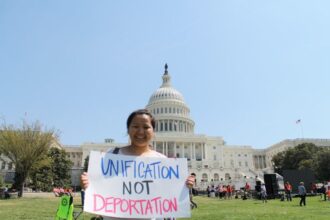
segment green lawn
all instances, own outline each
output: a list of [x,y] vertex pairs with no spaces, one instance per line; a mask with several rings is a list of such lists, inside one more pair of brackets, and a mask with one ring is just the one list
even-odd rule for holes
[[[292,220],[296,219],[303,220],[321,220],[330,219],[330,201],[325,202],[320,200],[320,197],[307,197],[307,207],[299,207],[299,198],[294,198],[292,202],[282,202],[278,200],[271,200],[264,204],[260,201],[256,200],[244,200],[239,199],[227,200],[222,200],[198,196],[193,199],[199,204],[197,209],[192,210],[192,219],[197,220],[201,219],[206,220],[228,219],[233,220],[261,220],[274,219],[279,220],[288,219]],[[50,198],[24,198],[18,199],[0,200],[0,220],[25,219],[23,220],[32,219],[48,220],[54,219],[56,210],[59,202],[59,198],[52,197]],[[78,218],[81,219],[90,219],[92,215],[85,213]],[[79,198],[75,196],[74,203],[77,207],[80,202]]]
[[321,201],[319,196],[311,197],[306,198],[307,207],[300,207],[299,204],[300,198],[294,198],[292,202],[282,202],[279,200],[270,200],[266,203],[263,203],[259,200],[243,200],[239,199],[227,200],[221,200],[213,198],[201,197],[195,197],[194,200],[196,200],[199,206],[192,211],[192,219],[215,220],[219,219],[224,220],[226,219],[231,220],[265,220],[269,219],[280,220],[285,220],[289,219],[292,220],[296,219],[303,220],[330,220],[330,201]]

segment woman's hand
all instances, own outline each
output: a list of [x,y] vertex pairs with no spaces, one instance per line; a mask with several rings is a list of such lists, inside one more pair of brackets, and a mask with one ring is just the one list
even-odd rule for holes
[[86,189],[89,185],[89,181],[88,174],[87,172],[83,172],[80,178],[81,183],[81,187],[84,189]]
[[186,181],[186,185],[189,189],[193,188],[193,186],[195,182],[195,176],[191,175],[187,177]]

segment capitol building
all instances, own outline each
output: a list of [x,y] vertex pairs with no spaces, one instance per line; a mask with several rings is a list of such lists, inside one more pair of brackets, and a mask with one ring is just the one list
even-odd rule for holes
[[[204,190],[209,184],[227,183],[231,183],[239,187],[249,181],[253,184],[257,178],[263,181],[263,175],[269,173],[273,173],[273,166],[271,160],[274,155],[289,148],[305,142],[313,143],[318,146],[330,146],[330,139],[287,139],[268,147],[264,149],[255,149],[251,146],[243,145],[227,145],[222,137],[218,136],[210,136],[195,133],[195,123],[193,119],[190,115],[190,109],[181,93],[172,86],[170,76],[167,65],[165,65],[165,70],[162,76],[162,83],[159,88],[154,91],[145,107],[154,115],[156,122],[155,134],[152,145],[156,151],[160,152],[166,155],[170,158],[187,158],[189,172],[196,172],[197,186]],[[79,186],[79,179],[85,159],[89,154],[91,150],[102,151],[107,151],[112,148],[125,146],[129,143],[117,143],[111,139],[105,139],[104,143],[85,143],[73,146],[63,144],[62,146],[68,154],[74,165],[72,171],[72,182],[73,186]],[[0,172],[8,170],[10,164],[0,160]]]
[[[265,173],[273,173],[273,166],[271,160],[274,155],[289,148],[305,142],[313,143],[319,146],[330,146],[330,139],[302,139],[284,140],[265,149],[255,149],[251,146],[241,145],[227,145],[222,137],[214,136],[210,136],[195,133],[195,122],[190,116],[190,108],[185,102],[182,94],[171,85],[171,77],[168,71],[168,66],[165,64],[165,70],[162,76],[162,83],[159,88],[154,91],[145,107],[154,115],[156,122],[155,135],[152,145],[156,151],[160,152],[166,155],[170,158],[187,158],[189,172],[196,172],[197,185],[203,188],[210,184],[216,184],[220,182],[231,182],[239,186],[248,181],[254,184],[256,176],[262,180]],[[73,180],[78,181],[82,166],[86,158],[91,150],[106,151],[111,148],[124,146],[128,143],[116,143],[111,139],[106,139],[104,143],[87,143],[77,146],[71,146],[63,145],[64,149],[68,152],[76,170],[73,174]]]

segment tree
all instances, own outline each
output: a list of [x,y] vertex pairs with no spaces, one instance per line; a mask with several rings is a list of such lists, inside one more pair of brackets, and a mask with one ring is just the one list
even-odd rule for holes
[[64,149],[54,148],[49,149],[48,157],[51,158],[51,163],[53,178],[53,184],[54,186],[67,187],[71,185],[71,170],[73,163],[68,159],[67,154]]
[[0,173],[0,186],[1,188],[4,184],[4,179],[2,175]]
[[17,127],[10,125],[2,124],[0,130],[0,152],[5,156],[9,158],[12,162],[15,167],[15,175],[13,187],[17,189],[20,197],[24,196],[23,195],[24,185],[27,178],[33,166],[38,163],[43,159],[49,148],[57,139],[57,136],[53,130],[43,129],[43,126],[38,122],[34,122],[30,124],[23,120],[22,127]]
[[328,181],[330,180],[330,147],[325,147],[324,149],[318,152],[317,153],[315,157],[314,169],[317,177],[319,180]]
[[289,148],[285,153],[283,161],[283,169],[300,169],[298,170],[307,169],[312,169],[313,164],[312,163],[313,158],[318,151],[322,149],[321,148],[312,143],[304,143],[296,146],[292,148]]
[[285,151],[279,153],[272,158],[272,160],[276,168],[275,171],[276,171],[281,174],[283,170],[290,169],[312,169],[313,167],[313,162],[314,156],[321,148],[316,146],[315,144],[309,143],[304,143],[291,148],[290,148]]
[[273,156],[272,161],[274,166],[274,170],[275,172],[280,174],[282,175],[283,168],[283,164],[285,153],[287,151],[283,151]]
[[49,149],[48,153],[42,161],[32,168],[31,175],[30,175],[32,182],[33,187],[37,190],[47,191],[51,191],[54,186],[59,187],[66,187],[70,186],[71,182],[71,169],[73,164],[67,157],[67,153],[62,149],[53,147]]
[[314,144],[310,143],[303,143],[287,150],[279,153],[275,155],[272,159],[273,165],[274,163],[275,172],[282,174],[283,170],[298,169],[298,170],[309,169],[313,171],[316,175],[319,180],[328,180],[330,177],[330,147],[319,147]]
[[42,159],[39,163],[35,164],[31,170],[30,174],[30,178],[32,182],[32,187],[36,190],[47,191],[51,191],[53,187],[53,182],[52,163],[51,158],[46,155],[45,155],[44,159]]

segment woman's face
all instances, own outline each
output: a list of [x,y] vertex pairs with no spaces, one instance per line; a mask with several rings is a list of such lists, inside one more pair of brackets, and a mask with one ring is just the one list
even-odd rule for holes
[[149,116],[145,114],[139,114],[135,116],[134,117],[131,122],[128,129],[128,133],[130,137],[132,145],[138,147],[145,147],[149,145],[149,143],[153,137],[154,133],[152,125],[150,116]]

